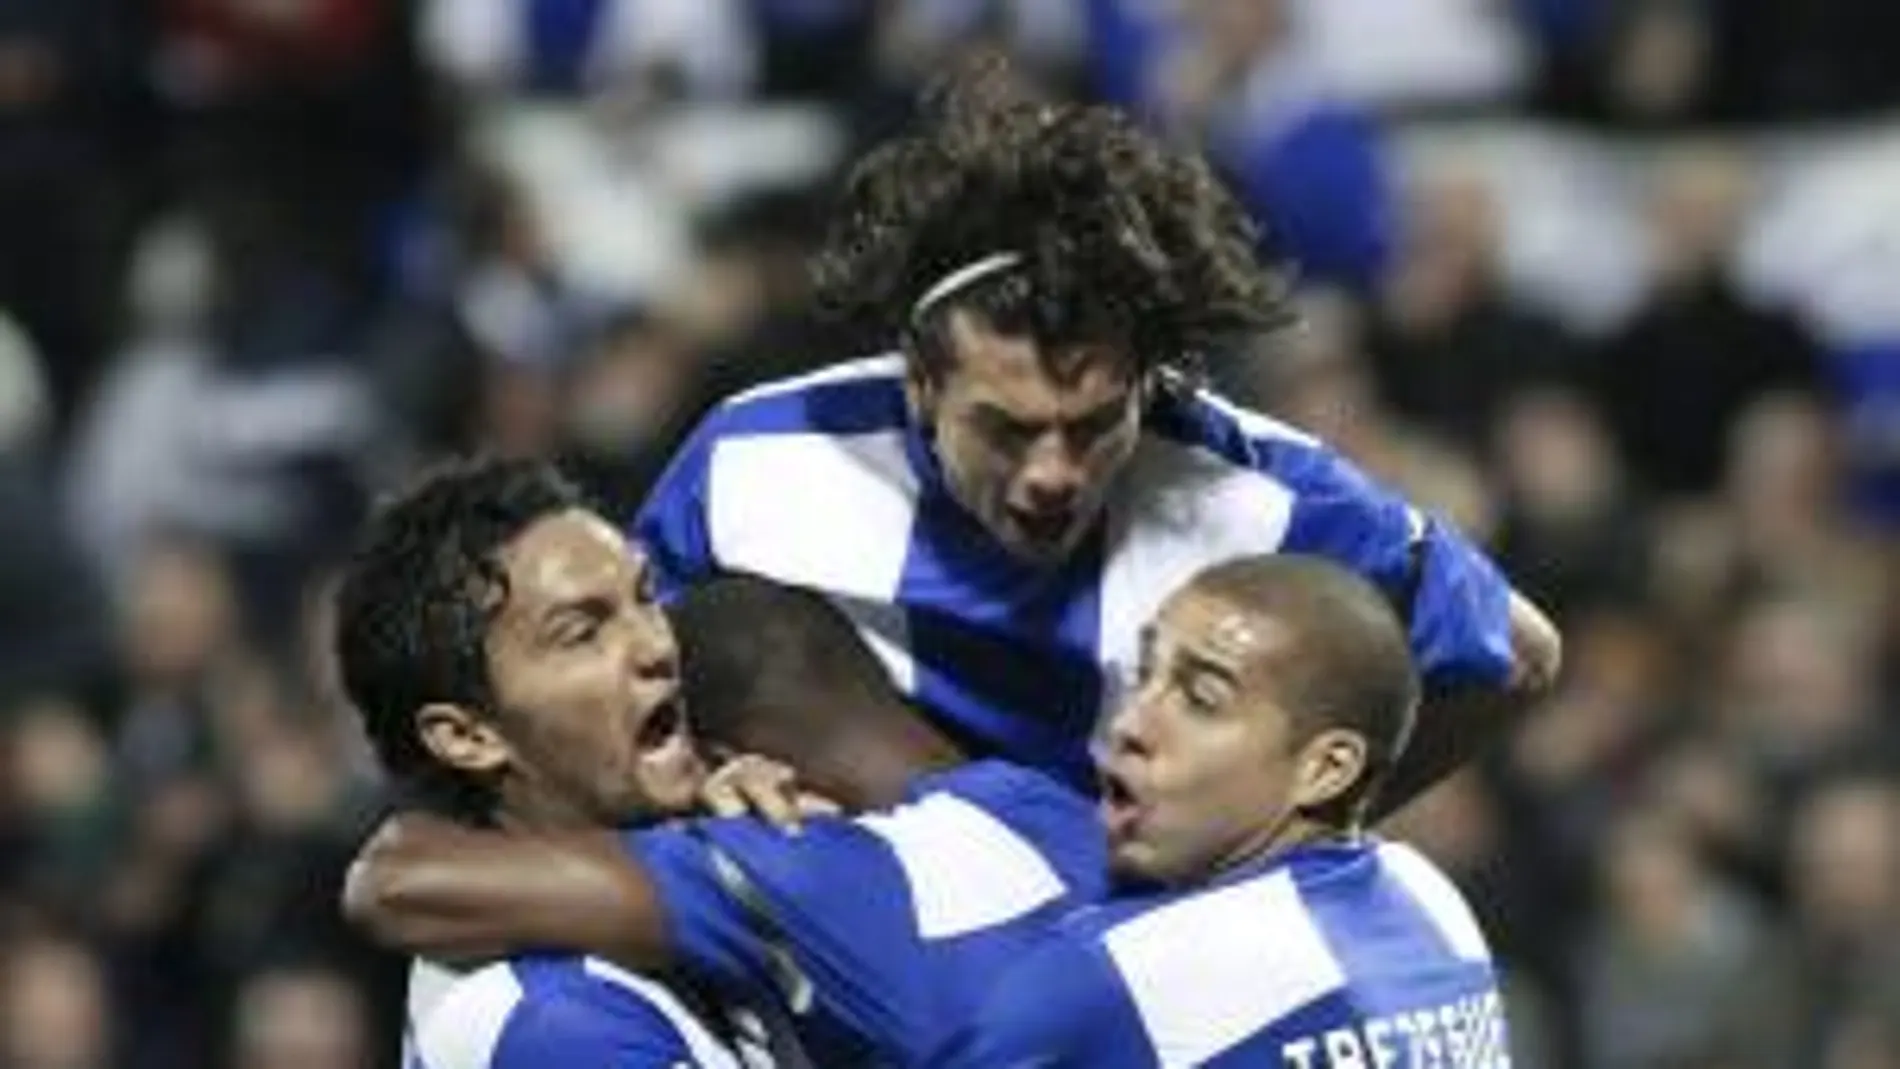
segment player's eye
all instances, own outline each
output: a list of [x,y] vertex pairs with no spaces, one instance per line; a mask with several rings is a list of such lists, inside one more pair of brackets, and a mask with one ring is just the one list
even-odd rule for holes
[[558,645],[570,647],[586,645],[599,637],[603,621],[597,613],[571,615],[566,617],[557,625],[554,636]]
[[990,439],[994,446],[1001,451],[1013,454],[1024,452],[1035,441],[1036,433],[1033,428],[1013,424],[992,429]]
[[980,412],[977,418],[979,432],[983,439],[1000,451],[1017,452],[1027,448],[1035,439],[1040,432],[1035,426],[1017,421],[999,414]]
[[1124,411],[1121,407],[1116,407],[1091,416],[1087,419],[1070,427],[1068,432],[1072,442],[1076,447],[1085,449],[1093,446],[1104,440],[1123,424]]
[[1224,698],[1219,685],[1203,676],[1196,674],[1182,681],[1181,687],[1190,708],[1200,713],[1212,713],[1218,710]]

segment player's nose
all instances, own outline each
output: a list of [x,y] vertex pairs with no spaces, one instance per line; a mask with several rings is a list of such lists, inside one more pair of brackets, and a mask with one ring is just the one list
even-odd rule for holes
[[1087,475],[1080,464],[1056,451],[1051,450],[1036,458],[1032,458],[1022,472],[1023,504],[1031,511],[1044,514],[1067,511],[1073,508],[1080,496]]
[[664,613],[656,608],[636,622],[632,639],[628,645],[629,674],[643,680],[660,681],[675,679],[680,675],[680,660],[677,639]]
[[1139,693],[1129,696],[1109,720],[1105,731],[1111,752],[1127,754],[1145,754],[1149,748],[1144,699]]

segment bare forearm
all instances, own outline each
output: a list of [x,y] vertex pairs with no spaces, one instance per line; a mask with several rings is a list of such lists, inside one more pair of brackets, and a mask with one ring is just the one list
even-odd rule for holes
[[1561,641],[1557,631],[1538,608],[1514,593],[1511,606],[1514,664],[1511,678],[1503,688],[1468,688],[1429,695],[1420,709],[1413,737],[1379,795],[1371,816],[1375,821],[1389,815],[1469,761],[1512,726],[1553,688],[1561,663]]
[[529,949],[558,949],[597,953],[636,969],[664,966],[663,924],[649,885],[633,870],[608,834],[579,834],[556,837],[479,832],[431,821],[402,818],[386,826],[368,843],[351,868],[344,901],[345,913],[380,942],[437,960],[468,961]]

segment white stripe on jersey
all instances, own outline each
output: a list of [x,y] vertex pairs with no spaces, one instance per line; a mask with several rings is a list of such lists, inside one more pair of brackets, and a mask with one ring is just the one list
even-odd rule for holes
[[1490,960],[1490,951],[1480,926],[1465,898],[1441,870],[1413,847],[1399,842],[1385,842],[1377,849],[1381,866],[1400,883],[1415,902],[1428,916],[1454,954],[1465,961],[1482,962]]
[[405,1014],[401,1050],[401,1064],[404,1069],[413,1069],[421,1065],[416,1049],[416,1039],[420,1023],[427,1018],[444,995],[448,993],[463,975],[443,965],[420,958],[411,959],[405,999]]
[[1065,894],[1065,884],[1040,851],[995,817],[953,794],[938,792],[884,814],[860,818],[858,823],[886,840],[904,870],[910,888],[919,934],[926,939],[946,938],[988,928],[1020,916]]
[[[798,434],[726,438],[713,447],[707,507],[709,542],[715,561],[784,582],[826,592],[853,621],[903,693],[915,691],[916,665],[910,653],[907,614],[894,601],[904,568],[917,501],[918,483],[906,457],[902,431],[850,436]],[[837,523],[839,516],[851,516],[851,523]]]
[[901,579],[917,505],[918,483],[907,458],[902,430],[847,436],[797,433],[723,439],[713,447],[710,462],[708,533],[713,557],[723,565],[762,574],[773,579],[866,600],[888,601],[894,597]]
[[406,1001],[407,1023],[411,1032],[420,1021],[426,1018],[440,1000],[465,974],[425,959],[412,959],[408,981]]
[[[1346,984],[1346,975],[1304,905],[1290,873],[1285,870],[1188,897],[1136,917],[1108,931],[1103,942],[1134,1002],[1160,1066],[1199,1065],[1290,1012]],[[1218,955],[1183,949],[1205,945],[1210,937],[1221,941]]]
[[1124,691],[1133,685],[1141,630],[1168,595],[1181,588],[1195,573],[1214,563],[1246,555],[1276,552],[1282,543],[1292,515],[1294,494],[1288,487],[1253,470],[1236,466],[1206,450],[1150,436],[1142,439],[1126,474],[1128,492],[1114,496],[1111,503],[1111,551],[1101,580],[1098,660],[1104,669],[1100,713],[1105,716],[1118,707]]
[[428,1014],[415,1021],[414,1050],[425,1069],[487,1069],[513,1008],[520,1003],[523,992],[511,968],[506,962],[485,966],[461,977],[438,996]]

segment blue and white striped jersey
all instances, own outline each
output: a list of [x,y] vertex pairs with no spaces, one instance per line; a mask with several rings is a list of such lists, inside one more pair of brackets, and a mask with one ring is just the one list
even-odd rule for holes
[[742,394],[714,409],[677,456],[636,520],[637,533],[652,551],[664,597],[720,571],[751,572],[825,593],[852,617],[905,693],[1000,756],[1089,783],[1088,744],[1098,720],[1133,682],[1139,629],[1166,597],[1203,567],[1249,553],[1298,552],[1327,556],[1363,574],[1409,606],[1413,649],[1430,683],[1502,682],[1510,668],[1508,585],[1478,549],[1361,474],[1342,458],[1292,428],[1205,395],[1158,399],[1150,408],[1141,443],[1109,499],[1104,520],[1065,565],[1041,568],[1013,559],[947,494],[933,452],[909,420],[902,389],[902,357],[863,360]]
[[1043,940],[1064,915],[1106,893],[1106,846],[1093,803],[1046,774],[987,760],[919,778],[901,807],[855,819],[814,819],[792,836],[752,819],[697,821],[630,832],[625,841],[657,888],[681,971],[724,998],[788,1010],[790,1025],[813,1064],[830,1069],[917,1064],[977,1008],[1001,971]]
[[[442,971],[420,965],[412,975],[412,1013],[405,1045],[404,1069],[570,1069],[581,1066],[621,1069],[769,1069],[773,1065],[761,1036],[734,1037],[717,1031],[673,989],[598,959],[564,956],[522,956],[486,965],[420,993],[413,988],[444,980]],[[426,996],[426,1005],[415,1011],[418,993]]]
[[1510,1062],[1503,1010],[1485,938],[1458,890],[1428,860],[1406,845],[1367,841],[1303,847],[1230,874],[1203,888],[1132,899],[1077,913],[1052,940],[998,982],[982,1010],[932,1065],[989,1069],[1139,1069],[1264,1066],[1292,1069],[1370,1069],[1374,1067],[1508,1069]]

